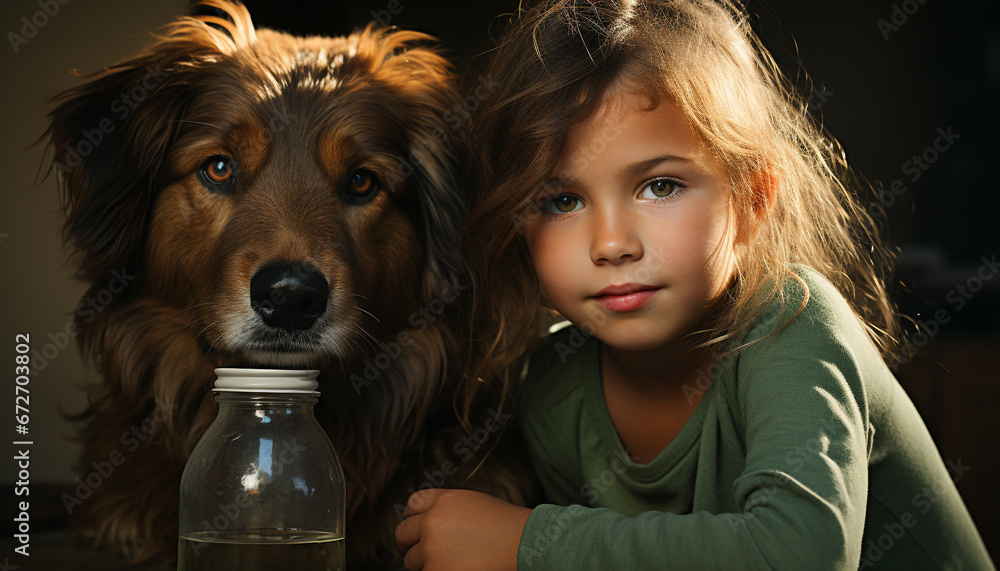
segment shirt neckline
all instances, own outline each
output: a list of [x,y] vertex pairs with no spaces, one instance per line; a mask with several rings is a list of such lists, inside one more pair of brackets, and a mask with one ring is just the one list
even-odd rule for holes
[[[637,481],[648,482],[660,479],[680,462],[697,442],[701,434],[701,428],[709,403],[714,393],[714,382],[707,387],[694,411],[675,438],[654,458],[649,463],[641,464],[633,461],[627,463],[625,472]],[[615,428],[603,394],[601,367],[601,342],[594,337],[588,345],[583,376],[587,404],[597,420],[599,436],[608,454],[622,459],[630,458]]]

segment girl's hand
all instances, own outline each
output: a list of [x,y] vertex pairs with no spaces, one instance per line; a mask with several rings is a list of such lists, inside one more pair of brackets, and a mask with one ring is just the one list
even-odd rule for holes
[[395,535],[398,550],[404,554],[404,567],[410,571],[447,571],[451,570],[516,571],[518,546],[525,523],[532,510],[514,505],[482,493],[466,490],[442,489],[426,489],[410,495],[404,514],[405,518],[396,528]]

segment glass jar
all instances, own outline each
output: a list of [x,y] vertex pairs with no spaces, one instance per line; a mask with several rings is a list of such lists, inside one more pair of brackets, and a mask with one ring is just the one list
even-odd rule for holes
[[195,447],[183,471],[180,488],[179,549],[179,571],[238,569],[242,571],[273,569],[344,570],[346,489],[342,469],[331,441],[314,416],[313,407],[318,399],[317,370],[281,370],[219,368],[213,394],[220,413]]

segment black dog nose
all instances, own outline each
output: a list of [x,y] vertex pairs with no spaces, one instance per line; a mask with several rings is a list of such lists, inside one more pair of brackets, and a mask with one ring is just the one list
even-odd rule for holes
[[327,281],[319,271],[308,265],[285,262],[273,262],[262,267],[252,278],[250,284],[251,306],[263,319],[266,324],[273,327],[288,330],[307,330],[325,311],[329,295],[329,287]]

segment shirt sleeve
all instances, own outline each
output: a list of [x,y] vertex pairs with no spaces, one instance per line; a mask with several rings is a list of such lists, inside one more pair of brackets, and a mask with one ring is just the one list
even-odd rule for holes
[[785,328],[743,351],[732,391],[745,427],[746,460],[744,469],[733,485],[739,513],[716,514],[704,512],[682,515],[652,511],[630,518],[603,507],[539,505],[527,520],[518,554],[518,570],[761,569],[858,569],[867,502],[868,462],[872,433],[862,379],[863,370],[855,356],[856,350],[876,351],[846,303],[834,310],[808,308]]

